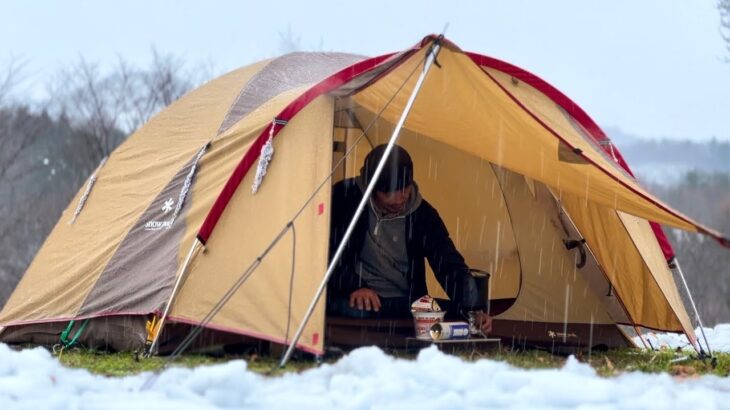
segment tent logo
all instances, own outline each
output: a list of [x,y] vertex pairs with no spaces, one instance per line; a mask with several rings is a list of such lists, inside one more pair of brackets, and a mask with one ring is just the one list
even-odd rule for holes
[[188,192],[184,191],[178,201],[178,206],[172,207],[175,205],[175,201],[173,198],[169,198],[161,205],[160,210],[165,214],[167,214],[174,210],[174,211],[170,219],[163,221],[149,221],[145,224],[144,229],[148,231],[155,231],[165,229],[169,229],[172,225],[179,213],[184,196]]
[[565,339],[566,338],[578,338],[578,336],[574,333],[564,333],[552,331],[551,330],[547,332],[548,336],[552,339],[559,338]]
[[171,227],[173,220],[170,220],[166,221],[150,221],[145,224],[145,230],[152,231],[160,230],[164,228],[168,229]]
[[173,206],[175,202],[172,198],[168,198],[160,209],[166,214],[173,210]]
[[165,215],[173,211],[169,219],[162,221],[150,221],[144,224],[144,230],[149,231],[156,231],[170,228],[177,218],[181,210],[192,183],[193,177],[196,171],[198,163],[209,146],[207,143],[197,154],[184,180],[176,202],[171,196],[163,203],[160,209]]

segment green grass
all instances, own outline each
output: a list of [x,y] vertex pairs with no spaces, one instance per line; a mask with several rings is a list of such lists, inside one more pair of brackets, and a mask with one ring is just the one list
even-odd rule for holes
[[[652,352],[647,352],[626,349],[613,351],[605,355],[593,355],[589,363],[602,375],[608,376],[628,371],[638,371],[652,373],[665,372],[678,377],[691,377],[697,375],[712,374],[723,377],[730,375],[730,353],[716,353],[713,360],[701,360],[694,354],[687,352],[660,351]],[[584,356],[581,361],[588,361]]]
[[110,353],[79,348],[73,348],[56,356],[62,364],[68,367],[86,369],[93,373],[108,376],[123,376],[137,374],[142,372],[159,370],[166,366],[191,367],[220,363],[237,359],[245,360],[249,369],[259,374],[276,375],[294,371],[300,371],[317,366],[316,362],[309,360],[291,361],[282,369],[278,367],[278,357],[260,357],[254,354],[244,355],[231,355],[223,357],[210,355],[196,354],[184,354],[172,362],[166,357],[155,357],[143,358],[136,354],[128,352],[120,353]]
[[[730,353],[719,353],[715,355],[716,363],[714,367],[709,360],[701,360],[688,352],[660,351],[642,351],[634,349],[603,351],[575,355],[580,362],[588,363],[602,376],[609,377],[632,371],[655,373],[664,372],[677,377],[691,377],[709,374],[725,377],[730,375]],[[69,367],[86,369],[96,374],[111,376],[122,376],[161,369],[169,361],[164,357],[140,358],[131,353],[108,353],[79,349],[72,349],[58,356],[61,363]],[[301,359],[292,361],[283,369],[277,368],[278,356],[232,355],[221,357],[193,354],[185,354],[169,365],[176,366],[193,367],[236,359],[241,359],[246,361],[250,370],[263,375],[278,375],[288,372],[296,372],[316,367],[317,363],[312,360]],[[538,369],[559,368],[564,365],[567,357],[554,355],[548,352],[537,350],[515,351],[497,349],[484,352],[453,352],[465,360],[470,361],[486,358],[505,362],[517,367],[527,369]],[[413,359],[417,353],[410,351],[396,351],[390,352],[395,356],[406,359]],[[335,362],[334,358],[325,362]]]
[[[621,349],[602,352],[596,352],[577,354],[576,358],[581,362],[590,364],[600,376],[614,376],[625,372],[638,371],[649,373],[667,373],[671,375],[682,377],[710,374],[725,377],[730,375],[730,354],[726,353],[715,354],[714,361],[699,359],[696,354],[688,352],[662,351],[643,351],[635,349]],[[490,353],[481,354],[477,356],[506,362],[514,366],[527,369],[550,368],[558,368],[563,366],[567,358],[553,355],[547,352],[534,350],[520,352],[498,351]]]

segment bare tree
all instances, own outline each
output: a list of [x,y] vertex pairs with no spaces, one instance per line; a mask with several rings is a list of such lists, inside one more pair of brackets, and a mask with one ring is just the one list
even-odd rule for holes
[[50,87],[49,93],[52,97],[52,107],[58,110],[60,116],[71,118],[79,133],[86,137],[86,143],[82,148],[88,149],[93,161],[97,161],[109,153],[119,142],[121,138],[118,128],[119,119],[124,109],[124,101],[117,89],[118,85],[110,78],[101,74],[98,64],[90,63],[81,57],[78,63],[69,69],[60,71]]
[[279,48],[281,53],[284,54],[300,51],[302,49],[301,42],[301,36],[297,36],[293,33],[290,25],[289,25],[286,32],[279,32]]
[[[698,303],[698,308],[705,325],[730,322],[730,301],[726,296],[730,291],[730,284],[727,280],[728,268],[730,264],[730,252],[705,236],[677,230],[671,230],[670,240],[683,267],[690,290]],[[730,232],[730,173],[709,173],[690,171],[677,184],[666,186],[655,185],[650,188],[668,202],[679,209],[687,210],[693,218],[702,221],[726,234]]]
[[[28,149],[38,137],[39,131],[38,127],[34,127],[32,123],[28,121],[29,108],[25,106],[11,106],[9,101],[11,93],[22,81],[23,62],[15,58],[11,58],[6,67],[0,71],[0,182],[7,179],[9,171],[17,164],[17,159],[24,150]],[[16,133],[15,130],[23,130]]]
[[15,87],[17,87],[22,80],[22,71],[25,63],[17,58],[11,56],[6,66],[0,72],[0,107],[4,106],[7,98]]
[[111,70],[103,70],[100,65],[81,59],[71,67],[58,73],[50,84],[48,105],[31,107],[9,100],[21,78],[22,64],[14,60],[5,70],[0,65],[0,303],[1,307],[73,195],[103,157],[107,155],[130,134],[146,122],[155,114],[179,98],[207,74],[200,67],[188,71],[182,59],[169,55],[164,55],[153,49],[150,66],[141,68],[130,65],[121,58]]
[[114,149],[123,139],[149,120],[155,114],[179,98],[196,84],[191,79],[196,78],[195,72],[186,71],[184,62],[181,58],[170,55],[163,55],[153,48],[151,64],[146,68],[133,67],[120,57],[111,72],[103,72],[97,64],[88,62],[82,58],[72,67],[59,73],[49,88],[54,100],[54,106],[58,115],[65,115],[86,142],[78,147],[94,166]]
[[151,52],[152,60],[149,66],[145,69],[134,69],[120,59],[113,77],[124,97],[124,122],[120,125],[125,131],[130,132],[147,122],[152,116],[184,95],[195,83],[196,73],[185,70],[185,63],[181,58],[171,55],[162,55],[154,47]]
[[[725,41],[728,52],[730,52],[730,0],[718,0],[718,8],[720,15],[720,31],[721,35]],[[730,57],[725,59],[730,63]]]
[[30,114],[29,108],[25,106],[5,108],[0,108],[0,181],[18,177],[23,174],[24,168],[19,160],[24,152],[30,148],[39,138],[41,130],[39,125]]
[[[0,252],[0,306],[2,306],[17,282],[18,266],[26,266],[30,261],[25,243],[13,243],[10,238],[17,238],[20,231],[26,232],[36,229],[40,224],[38,216],[43,216],[42,212],[30,216],[24,212],[28,207],[19,206],[18,198],[29,190],[22,188],[31,173],[32,166],[25,160],[40,138],[42,126],[29,107],[12,103],[9,97],[21,81],[22,69],[23,65],[16,60],[11,60],[9,65],[1,70],[0,81],[0,245],[7,250]],[[41,204],[37,191],[29,203]]]
[[324,43],[323,38],[320,37],[318,44],[306,46],[302,44],[302,38],[294,33],[289,24],[285,33],[281,31],[278,33],[279,37],[279,50],[281,54],[286,54],[301,51],[322,51],[324,48]]

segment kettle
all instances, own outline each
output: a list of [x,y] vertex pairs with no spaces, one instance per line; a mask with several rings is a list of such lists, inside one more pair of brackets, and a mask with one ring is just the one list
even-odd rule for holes
[[490,274],[483,270],[473,268],[468,270],[469,275],[466,277],[460,307],[462,311],[468,311],[483,310],[489,313],[489,286]]

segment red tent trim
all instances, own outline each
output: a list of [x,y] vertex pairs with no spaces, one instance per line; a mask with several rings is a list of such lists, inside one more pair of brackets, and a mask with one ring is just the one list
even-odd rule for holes
[[[536,75],[521,68],[501,60],[471,52],[465,52],[477,65],[492,68],[503,72],[533,87],[547,96],[573,117],[599,145],[609,156],[615,158],[620,167],[634,178],[634,174],[618,149],[595,122],[581,107],[560,91]],[[672,247],[660,225],[655,222],[650,222],[652,228],[663,253],[667,261],[673,259],[675,255]]]
[[[630,186],[622,181],[603,167],[587,156],[582,152],[579,151],[575,153],[609,177],[657,207],[685,222],[695,227],[697,231],[712,237],[725,247],[730,248],[730,240],[719,233],[703,226],[687,217],[658,202],[649,196]],[[560,141],[573,151],[576,148],[566,140],[558,133],[531,111],[516,97],[511,93],[486,71],[483,71],[485,75],[491,79],[499,88],[530,116]]]
[[[283,127],[274,123],[265,128],[257,138],[236,167],[213,205],[199,231],[197,237],[203,244],[207,242],[219,219],[236,190],[247,173],[260,155],[261,149],[268,139],[272,127],[274,127],[273,134],[275,138]],[[277,120],[288,121],[312,101],[316,98],[341,86],[353,79],[376,68],[396,54],[391,53],[365,60],[343,69],[312,87],[293,101],[276,116]],[[421,47],[415,46],[399,56],[400,60],[394,64],[391,70],[399,65]]]
[[[248,171],[259,156],[262,147],[267,140],[272,127],[274,137],[282,129],[274,123],[264,129],[235,168],[209,212],[196,237],[205,245],[228,203]],[[505,62],[474,53],[466,53],[478,66],[493,64],[498,69],[508,71],[547,95],[572,115],[577,115],[576,119],[589,133],[593,138],[601,138],[597,141],[609,141],[604,133],[586,113],[566,96],[550,85],[533,74]],[[343,69],[312,87],[288,105],[275,119],[286,121],[289,120],[314,99],[343,85],[356,77],[374,69],[395,55],[393,53],[365,60]],[[730,240],[715,232],[697,224],[628,186],[631,190],[665,211],[697,227],[698,231],[713,237],[723,246],[730,248]],[[489,77],[512,99],[547,130],[571,149],[575,148],[536,116],[488,73],[483,72]],[[398,55],[399,59],[390,69],[391,70],[398,66],[414,53],[439,37],[430,34],[415,46]],[[623,185],[623,183],[593,161],[581,153],[579,155]],[[443,39],[444,45],[458,49],[451,41]],[[620,156],[619,150],[614,147],[614,155]],[[656,231],[663,235],[659,226]],[[628,168],[624,160],[623,165]]]

